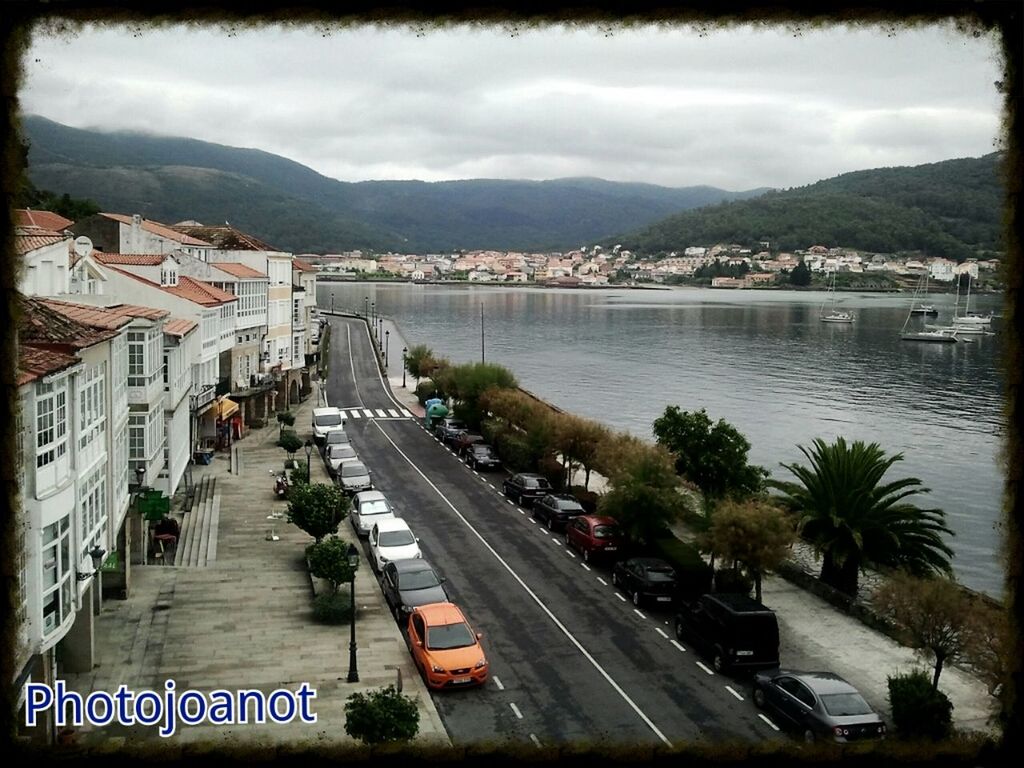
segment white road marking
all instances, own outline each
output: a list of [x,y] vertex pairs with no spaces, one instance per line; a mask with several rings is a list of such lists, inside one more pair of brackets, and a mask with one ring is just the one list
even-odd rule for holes
[[550,540],[555,544],[559,546],[561,546],[558,540],[554,537],[553,536]]
[[666,633],[659,627],[655,627],[655,631],[659,634],[664,638],[669,640],[667,633]]
[[572,551],[567,548],[566,547],[566,551],[569,556],[575,559],[576,556],[575,555]]
[[388,415],[385,410],[381,409],[377,409],[375,414],[379,417],[385,417]]
[[365,417],[370,418],[374,417],[374,414],[372,410],[364,408],[363,413]]
[[412,418],[413,414],[405,408],[401,408],[400,411],[403,416],[408,418]]
[[491,488],[496,490],[495,486],[491,482],[487,481],[487,483]]
[[541,743],[535,734],[531,733],[528,735],[535,745],[539,748],[542,746]]
[[514,506],[513,502],[511,500],[507,500],[506,498],[507,503],[510,505]]
[[492,678],[496,686],[499,690],[504,690],[504,686],[501,682],[499,678],[495,676]]
[[591,570],[589,566],[588,566],[584,563],[581,562],[580,564],[585,570],[589,571]]
[[360,404],[363,402],[359,388],[354,366],[354,356],[352,351],[351,334],[351,325],[346,323],[346,328],[347,344],[350,360],[350,365],[352,376],[352,383],[357,395],[357,399]]
[[375,423],[378,429],[396,451],[423,480],[431,487],[453,512],[518,583],[537,605],[638,716],[667,747],[672,748],[672,744],[667,738],[593,656],[543,602],[515,571],[498,553],[454,505],[399,447],[383,429],[380,425]]
[[362,417],[361,413],[357,410],[353,409],[350,413],[350,417],[354,419],[358,419]]
[[343,421],[347,418],[346,413],[346,411],[342,410],[339,409],[339,413]]
[[524,510],[520,509],[518,509],[519,513],[525,515],[525,514]]
[[532,518],[528,518],[528,521],[532,524],[536,524],[536,521]]
[[598,576],[597,579],[601,584],[606,586],[609,584],[602,577]]
[[473,474],[479,477],[480,477],[480,473],[476,470],[472,470]]
[[760,718],[772,728],[773,730],[777,731],[781,730],[763,713],[759,713],[758,716]]
[[713,676],[714,672],[700,661],[696,661],[696,665],[708,674]]
[[524,719],[522,714],[514,702],[510,702],[509,705],[512,710],[518,719]]
[[635,608],[634,609],[633,608],[634,612],[635,613],[642,619],[646,619],[646,616],[639,610]]
[[392,409],[387,409],[387,411],[388,415],[395,418],[399,417],[399,413],[396,410]]
[[669,641],[671,642],[671,644],[676,647],[679,651],[684,652],[686,652],[686,650],[680,643],[673,639]]
[[731,687],[732,686],[727,685],[724,687],[736,698],[741,701],[744,701],[744,697]]
[[615,596],[623,602],[626,602],[626,600],[620,593],[616,592],[615,591]]

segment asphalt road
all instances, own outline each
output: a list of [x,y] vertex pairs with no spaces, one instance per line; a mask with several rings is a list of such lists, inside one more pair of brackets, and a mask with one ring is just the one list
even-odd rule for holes
[[[748,682],[712,673],[708,662],[674,640],[668,611],[644,607],[638,611],[611,585],[610,569],[585,565],[566,549],[561,533],[554,536],[500,494],[502,472],[478,473],[468,468],[428,433],[417,418],[361,418],[346,421],[351,442],[372,472],[375,487],[383,492],[417,535],[424,555],[448,580],[449,593],[479,633],[490,664],[490,678],[483,688],[432,693],[436,706],[454,743],[516,741],[552,745],[570,742],[677,745],[702,740],[718,743],[778,739],[780,735],[752,704]],[[331,318],[331,373],[326,389],[329,404],[341,408],[401,409],[388,391],[375,360],[367,327],[361,320]]]

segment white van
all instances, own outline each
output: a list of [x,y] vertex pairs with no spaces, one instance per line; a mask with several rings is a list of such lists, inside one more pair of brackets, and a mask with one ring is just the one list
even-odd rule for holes
[[340,410],[334,407],[313,408],[312,419],[312,425],[314,441],[318,444],[322,444],[328,431],[343,428],[344,422]]

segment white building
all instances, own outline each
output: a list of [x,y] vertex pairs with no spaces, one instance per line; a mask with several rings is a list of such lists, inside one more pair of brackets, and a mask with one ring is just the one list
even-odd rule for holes
[[213,247],[210,243],[175,230],[163,224],[143,218],[140,214],[131,215],[108,213],[101,213],[76,221],[72,227],[75,235],[88,237],[96,249],[108,253],[135,254],[166,254],[179,250],[207,261]]

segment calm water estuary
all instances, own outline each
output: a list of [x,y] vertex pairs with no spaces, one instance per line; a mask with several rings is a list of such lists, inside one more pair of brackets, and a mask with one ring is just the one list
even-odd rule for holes
[[[1003,409],[1002,329],[998,317],[993,323],[994,336],[978,337],[974,343],[932,344],[899,340],[912,297],[908,294],[841,293],[836,307],[856,312],[853,325],[825,324],[818,319],[823,293],[676,288],[668,290],[511,288],[370,283],[322,283],[318,289],[319,306],[348,310],[362,312],[365,296],[399,326],[409,345],[424,343],[456,363],[481,360],[481,304],[483,306],[486,360],[511,368],[523,387],[562,408],[652,440],[651,422],[670,404],[689,411],[705,408],[712,419],[726,419],[750,440],[750,461],[767,467],[776,478],[792,478],[779,462],[807,462],[797,447],[818,438],[876,441],[889,453],[905,453],[886,478],[917,476],[932,492],[915,503],[943,508],[952,531],[957,579],[969,586],[1001,598],[1003,587],[1001,500],[1005,473],[1001,457],[1005,420]],[[953,311],[953,295],[929,295],[940,314],[929,323],[948,323]],[[1001,296],[971,297],[971,309],[1001,311]],[[400,365],[400,345],[391,344],[391,360]],[[921,327],[926,319],[913,317],[910,326]]]

